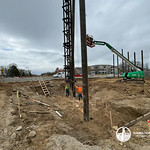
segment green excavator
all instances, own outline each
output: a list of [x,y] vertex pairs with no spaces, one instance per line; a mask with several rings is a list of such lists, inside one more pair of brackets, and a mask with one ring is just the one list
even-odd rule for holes
[[109,44],[105,42],[101,41],[97,41],[93,40],[93,37],[88,35],[87,33],[86,40],[87,46],[89,46],[91,48],[95,47],[95,45],[104,45],[102,46],[106,45],[106,47],[107,47],[114,53],[127,63],[131,68],[135,70],[136,71],[124,73],[123,74],[122,76],[124,80],[133,80],[131,79],[136,80],[143,80],[144,82],[144,71],[142,70],[143,69],[137,66],[129,60],[114,48]]

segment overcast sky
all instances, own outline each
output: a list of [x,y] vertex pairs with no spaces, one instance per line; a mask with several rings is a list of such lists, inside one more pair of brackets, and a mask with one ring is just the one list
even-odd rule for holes
[[[63,37],[62,4],[62,0],[0,0],[0,66],[6,66],[12,63],[16,63],[19,68],[32,70],[32,73],[40,73],[50,71],[54,71],[56,67],[63,68]],[[124,53],[130,52],[130,57],[133,58],[134,50],[137,54],[137,58],[140,62],[140,56],[141,50],[144,50],[144,62],[150,64],[150,8],[149,10],[150,0],[86,0],[86,13],[87,33],[93,36],[95,40],[106,41],[118,50],[124,49]],[[93,48],[87,48],[88,52],[88,65],[105,64],[112,64],[112,52],[107,48],[103,46],[97,46]],[[79,25],[80,25],[79,18],[79,11],[78,0],[76,2],[76,19],[75,28],[76,26],[75,35],[75,66],[81,66],[80,32]]]

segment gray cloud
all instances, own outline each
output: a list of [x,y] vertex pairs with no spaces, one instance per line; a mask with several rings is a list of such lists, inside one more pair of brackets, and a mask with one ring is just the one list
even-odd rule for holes
[[[93,34],[95,39],[97,40],[101,40],[105,41],[109,43],[115,48],[120,51],[123,48],[126,54],[129,50],[131,54],[132,59],[133,57],[133,51],[137,52],[138,59],[140,59],[139,54],[140,56],[140,50],[144,49],[144,54],[145,62],[149,63],[150,66],[149,58],[150,44],[149,46],[150,36],[150,18],[148,14],[150,13],[149,7],[150,3],[150,1],[146,0],[147,1],[135,1],[137,0],[128,1],[120,0],[116,2],[116,0],[113,0],[109,1],[99,1],[99,3],[95,1],[91,7],[88,7],[90,4],[90,2],[88,2],[87,7],[87,30],[89,34]],[[106,62],[105,58],[103,61],[104,55],[108,55],[109,54],[103,52],[101,56],[101,60],[100,63]],[[112,62],[112,57],[108,56],[107,62],[110,63]],[[103,47],[98,46],[94,48],[103,51]],[[90,55],[93,53],[89,51]],[[97,63],[96,60],[95,63]]]
[[[23,1],[17,0],[0,0],[0,65],[7,65],[11,63],[15,63],[22,68],[29,68],[35,73],[40,73],[46,71],[54,71],[56,67],[63,68],[63,36],[62,29],[63,31],[62,12],[62,0],[27,0]],[[140,60],[140,50],[144,49],[144,61],[150,65],[150,27],[150,16],[149,18],[150,10],[149,8],[150,2],[149,0],[125,0],[93,0],[91,1],[86,1],[87,33],[93,35],[95,40],[102,40],[107,42],[120,51],[123,49],[125,54],[130,50],[131,58],[133,58],[133,52],[137,51],[137,59]],[[112,52],[103,46],[97,46],[92,49],[88,48],[88,65],[101,64],[112,64]],[[75,61],[77,67],[81,65],[80,31],[78,0],[76,1],[76,22],[75,24],[76,28],[75,32],[76,36],[75,49]]]

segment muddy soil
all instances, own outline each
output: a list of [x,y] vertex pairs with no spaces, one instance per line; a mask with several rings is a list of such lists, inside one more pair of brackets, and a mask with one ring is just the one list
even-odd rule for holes
[[[146,120],[141,121],[131,127],[130,128],[132,135],[129,141],[125,142],[121,142],[116,139],[116,130],[111,128],[115,126],[120,127],[132,120],[150,111],[150,82],[148,79],[145,84],[131,84],[116,82],[116,79],[89,79],[89,95],[90,117],[90,121],[86,123],[83,119],[83,101],[81,100],[79,106],[78,98],[73,98],[72,95],[68,97],[65,97],[65,90],[64,92],[65,82],[62,80],[51,80],[46,82],[48,88],[51,94],[51,96],[45,97],[41,88],[38,82],[12,83],[6,83],[0,84],[0,144],[0,150],[63,150],[61,149],[68,150],[72,149],[75,150],[93,150],[104,149],[108,150],[113,149],[119,150],[126,149],[150,149],[150,129]],[[143,136],[136,134],[143,131]],[[110,113],[112,117],[112,125],[111,127]],[[81,79],[76,83],[81,85]],[[20,115],[19,112],[18,101],[20,104]],[[17,90],[19,92],[19,96],[17,99]],[[41,102],[48,105],[44,105],[38,102]]]

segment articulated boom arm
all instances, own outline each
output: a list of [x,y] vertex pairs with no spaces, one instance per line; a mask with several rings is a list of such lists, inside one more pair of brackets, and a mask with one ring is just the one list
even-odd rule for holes
[[130,66],[136,70],[137,71],[141,71],[142,69],[134,64],[125,57],[119,52],[109,44],[105,42],[101,41],[94,41],[93,38],[91,38],[88,34],[87,37],[87,46],[91,47],[91,48],[96,46],[94,45],[106,45],[109,49],[123,60]]
[[136,70],[137,71],[141,71],[141,69],[134,64],[125,57],[119,52],[114,48],[112,46],[105,42],[105,44],[109,49],[123,60],[130,66]]

